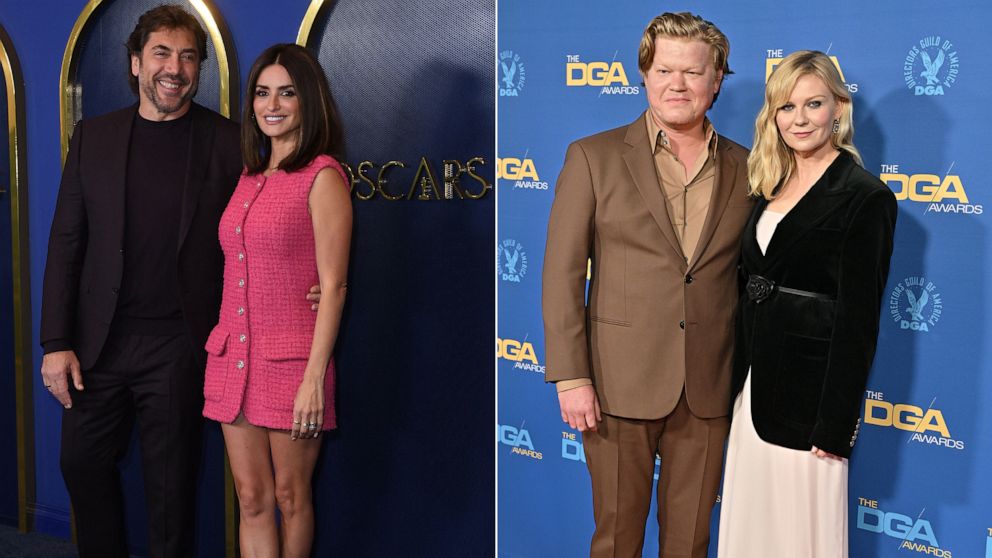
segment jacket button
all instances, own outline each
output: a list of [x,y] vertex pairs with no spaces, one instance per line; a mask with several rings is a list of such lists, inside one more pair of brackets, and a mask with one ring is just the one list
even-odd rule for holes
[[115,287],[111,289],[112,293],[116,295],[117,294],[119,293],[119,288]]
[[687,274],[685,278],[685,282],[686,284],[690,284],[693,282],[694,278],[689,274]]
[[684,330],[685,328],[685,321],[683,320],[684,321],[680,321],[679,326],[680,328]]

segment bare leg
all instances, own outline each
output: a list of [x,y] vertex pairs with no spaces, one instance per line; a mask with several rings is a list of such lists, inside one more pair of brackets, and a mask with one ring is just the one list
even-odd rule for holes
[[305,558],[309,556],[313,540],[314,520],[312,501],[312,478],[316,461],[320,450],[321,438],[300,438],[293,441],[288,432],[268,430],[272,460],[275,471],[275,498],[282,517],[282,558]]
[[277,558],[279,554],[279,544],[275,513],[275,492],[269,443],[269,430],[249,424],[242,415],[232,424],[222,424],[226,447],[239,501],[240,513],[240,555],[245,558]]

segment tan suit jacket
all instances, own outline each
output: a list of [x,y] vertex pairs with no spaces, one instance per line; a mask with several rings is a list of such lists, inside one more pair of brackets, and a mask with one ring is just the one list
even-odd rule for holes
[[[667,416],[676,406],[684,386],[690,411],[699,418],[725,417],[729,404],[734,312],[739,290],[737,269],[741,234],[754,203],[747,195],[746,149],[722,136],[718,138],[715,185],[696,253],[687,264],[667,211],[643,115],[631,124],[584,138],[570,145],[558,180],[550,218],[543,273],[543,313],[547,354],[546,381],[591,378],[604,413],[628,418],[655,419]],[[590,257],[593,264],[586,305],[586,267]]]

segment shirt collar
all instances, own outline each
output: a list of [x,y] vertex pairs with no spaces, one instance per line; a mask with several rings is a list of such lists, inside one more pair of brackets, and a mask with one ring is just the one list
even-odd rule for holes
[[[649,110],[645,112],[645,118],[647,125],[648,138],[651,142],[652,152],[657,154],[660,149],[671,150],[666,133],[657,125]],[[716,155],[718,139],[719,136],[709,119],[705,117],[703,125],[704,133],[707,139],[710,156],[715,159]]]

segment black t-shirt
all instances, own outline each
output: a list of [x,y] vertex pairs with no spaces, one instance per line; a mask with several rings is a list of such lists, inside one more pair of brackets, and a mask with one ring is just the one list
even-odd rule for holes
[[178,119],[158,122],[146,120],[136,113],[129,148],[125,191],[124,268],[115,321],[134,333],[157,334],[177,333],[182,330],[182,322],[177,263],[180,219],[189,158],[192,113],[188,112]]

